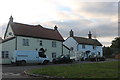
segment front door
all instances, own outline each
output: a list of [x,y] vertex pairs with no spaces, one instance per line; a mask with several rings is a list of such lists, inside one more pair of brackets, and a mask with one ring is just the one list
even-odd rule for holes
[[38,57],[38,62],[41,63],[43,62],[46,57],[45,52],[46,51],[42,48],[41,48],[38,53],[39,59]]
[[86,57],[89,58],[90,51],[86,51]]

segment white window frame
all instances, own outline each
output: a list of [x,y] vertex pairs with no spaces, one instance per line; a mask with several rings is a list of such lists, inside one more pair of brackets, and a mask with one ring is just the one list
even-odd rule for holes
[[29,39],[23,39],[23,46],[29,46]]
[[2,51],[1,58],[4,59],[8,59],[9,57],[9,52],[7,51]]
[[86,46],[83,44],[82,45],[82,49],[85,49]]
[[52,47],[57,47],[57,42],[56,41],[52,41]]
[[96,46],[94,44],[93,47],[94,51],[96,48]]
[[52,52],[52,57],[53,59],[56,58],[56,52]]
[[44,41],[40,40],[40,44],[38,45],[43,46],[43,42]]

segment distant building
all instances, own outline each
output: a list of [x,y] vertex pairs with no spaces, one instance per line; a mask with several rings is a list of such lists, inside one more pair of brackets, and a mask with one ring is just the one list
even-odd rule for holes
[[13,17],[11,16],[4,35],[4,39],[0,45],[2,45],[2,63],[5,64],[10,64],[11,62],[12,56],[14,51],[17,50],[36,50],[38,51],[42,49],[46,50],[46,54],[50,59],[52,62],[52,59],[62,54],[63,54],[63,43],[64,39],[63,38],[57,29],[57,26],[54,27],[54,29],[51,29],[45,28],[40,25],[30,25],[21,23],[13,22]]
[[84,54],[85,52],[84,57],[87,58],[92,55],[98,55],[103,56],[102,45],[97,39],[92,39],[92,35],[91,32],[89,32],[88,37],[88,38],[74,36],[74,33],[71,29],[70,34],[70,36],[65,40],[63,44],[73,51],[76,52],[84,52]]

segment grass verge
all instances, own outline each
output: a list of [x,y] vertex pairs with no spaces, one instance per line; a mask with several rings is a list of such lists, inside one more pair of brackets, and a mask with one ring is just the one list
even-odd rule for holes
[[[37,69],[33,69],[29,71],[28,72],[28,73],[42,75],[54,76],[58,77],[73,78],[118,78],[118,61],[114,61],[112,62],[97,63],[79,64],[73,64],[65,66],[51,66]],[[119,62],[120,64],[120,61]]]

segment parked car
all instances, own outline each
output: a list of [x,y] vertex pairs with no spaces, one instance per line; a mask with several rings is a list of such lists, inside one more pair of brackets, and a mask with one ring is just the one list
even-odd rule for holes
[[99,61],[105,61],[106,59],[104,56],[103,57],[99,57]]
[[97,57],[99,58],[95,57],[92,57],[88,60],[93,61],[105,61],[106,59],[104,56],[102,57]]
[[16,50],[18,51],[14,51],[13,56],[11,62],[12,64],[21,65],[19,64],[23,65],[27,63],[32,63],[43,64],[47,64],[49,62],[49,58],[45,55],[41,54],[41,52],[35,51],[28,51]]
[[52,61],[54,64],[61,63],[71,63],[75,60],[74,59],[70,59],[70,56],[68,55],[62,55],[58,57],[52,60]]

